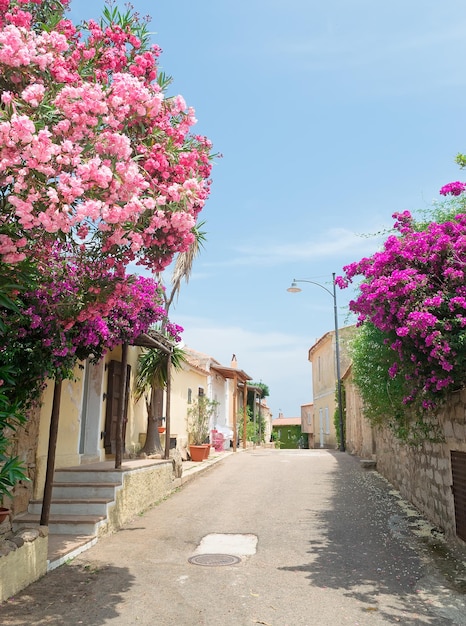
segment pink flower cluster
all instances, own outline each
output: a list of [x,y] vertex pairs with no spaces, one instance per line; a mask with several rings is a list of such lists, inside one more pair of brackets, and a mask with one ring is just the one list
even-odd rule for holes
[[405,399],[408,404],[419,398],[427,409],[446,390],[466,382],[464,360],[466,350],[466,214],[460,214],[453,220],[441,224],[431,223],[425,231],[419,232],[414,229],[410,213],[394,214],[397,235],[390,236],[385,242],[383,250],[343,268],[346,276],[337,278],[337,284],[343,288],[357,276],[363,277],[358,298],[350,303],[350,309],[357,314],[359,323],[369,321],[386,334],[387,342],[395,353],[390,375],[394,377],[399,371],[403,372],[411,390]]
[[[196,120],[192,109],[188,107],[181,96],[168,98],[157,82],[159,49],[140,39],[136,16],[122,25],[115,22],[89,23],[78,28],[65,18],[49,29],[40,25],[38,15],[45,1],[0,0],[0,70],[3,86],[0,105],[0,187],[3,202],[0,206],[0,229],[8,238],[0,241],[0,259],[12,264],[30,256],[39,256],[45,242],[60,237],[94,251],[99,248],[113,269],[117,263],[122,268],[135,261],[158,272],[168,265],[176,252],[185,251],[192,241],[192,229],[210,191],[211,143],[207,138],[190,134]],[[28,245],[20,244],[26,236]]]

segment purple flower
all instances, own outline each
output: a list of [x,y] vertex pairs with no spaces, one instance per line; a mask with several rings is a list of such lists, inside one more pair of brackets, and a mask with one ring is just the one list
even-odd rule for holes
[[440,190],[440,194],[445,196],[448,195],[459,196],[466,188],[466,184],[459,181],[455,181],[443,186]]

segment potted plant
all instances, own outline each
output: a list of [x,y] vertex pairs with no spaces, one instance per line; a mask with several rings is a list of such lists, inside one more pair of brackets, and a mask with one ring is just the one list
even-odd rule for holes
[[205,396],[199,396],[193,404],[188,410],[188,415],[187,419],[188,425],[189,447],[190,454],[192,461],[201,461],[208,457],[210,449],[210,445],[207,441],[209,433],[209,427],[211,419],[214,415],[219,402],[215,400],[210,400]]

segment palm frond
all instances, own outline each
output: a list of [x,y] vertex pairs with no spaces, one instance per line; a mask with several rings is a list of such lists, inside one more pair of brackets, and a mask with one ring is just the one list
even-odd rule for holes
[[205,225],[205,220],[195,225],[192,231],[195,237],[194,241],[186,251],[178,254],[171,279],[172,287],[172,291],[168,303],[169,307],[176,295],[178,295],[183,279],[187,284],[190,278],[194,262],[203,247],[206,240],[206,232],[202,229]]
[[[138,400],[147,392],[152,388],[165,388],[168,380],[168,360],[169,356],[166,352],[156,349],[147,349],[139,355],[136,374],[134,391],[135,399]],[[181,369],[186,360],[186,354],[182,348],[178,346],[174,346],[171,355],[171,369],[176,371]]]

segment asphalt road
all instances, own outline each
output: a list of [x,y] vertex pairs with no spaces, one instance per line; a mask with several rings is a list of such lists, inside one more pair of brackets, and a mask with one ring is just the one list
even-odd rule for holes
[[[257,623],[269,626],[320,626],[401,624],[405,626],[431,625],[436,626],[466,625],[466,558],[462,553],[453,558],[440,536],[376,472],[361,468],[358,460],[344,453],[321,450],[268,450],[259,448],[227,457],[118,533],[101,539],[95,546],[71,562],[55,570],[0,607],[0,624],[7,626],[38,625],[129,626],[250,626]],[[225,565],[234,556],[238,562]]]

